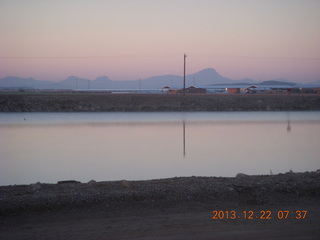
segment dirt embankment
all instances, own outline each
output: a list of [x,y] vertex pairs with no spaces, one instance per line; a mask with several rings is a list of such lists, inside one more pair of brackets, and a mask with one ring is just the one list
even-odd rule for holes
[[63,181],[56,184],[43,184],[39,183],[28,185],[0,186],[0,214],[40,211],[46,211],[57,210],[67,208],[88,208],[101,205],[104,207],[120,206],[125,207],[138,204],[142,206],[155,205],[166,205],[174,203],[184,204],[190,202],[210,202],[213,204],[224,205],[227,203],[233,205],[239,205],[243,204],[254,205],[265,205],[298,203],[308,200],[314,200],[320,202],[320,171],[315,172],[297,173],[290,173],[274,175],[251,176],[240,174],[233,178],[215,177],[183,177],[166,179],[143,181],[121,181],[99,182],[91,181],[88,183],[82,183],[74,181]]
[[285,111],[308,110],[320,110],[320,94],[293,94],[289,95],[285,94],[272,95],[250,94],[200,95],[189,95],[185,96],[177,95],[151,94],[119,94],[97,93],[83,93],[65,94],[61,93],[33,94],[0,94],[0,112],[96,112],[129,111],[257,111]]
[[180,240],[203,239],[216,239],[220,240],[233,239],[319,239],[320,233],[320,173],[318,172],[292,173],[264,176],[249,176],[240,174],[233,178],[207,177],[189,177],[142,181],[124,181],[79,183],[74,181],[64,181],[57,184],[44,184],[38,183],[29,185],[7,186],[0,187],[0,238],[9,240],[20,239],[109,239],[165,239]]

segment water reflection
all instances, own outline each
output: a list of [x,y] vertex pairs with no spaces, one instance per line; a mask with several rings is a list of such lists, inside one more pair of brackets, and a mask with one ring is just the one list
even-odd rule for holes
[[296,171],[307,171],[319,169],[320,117],[320,112],[288,113],[279,112],[267,113],[243,113],[144,113],[94,114],[90,113],[72,114],[38,114],[0,114],[0,185],[42,182],[56,182],[60,180],[73,179],[85,182],[92,180],[133,180],[162,178],[180,176],[234,176],[239,172],[250,174],[264,174],[284,172],[291,170]]
[[290,117],[290,113],[288,111],[287,114],[287,132],[290,133],[291,131]]
[[291,132],[291,128],[290,119],[288,119],[287,130],[287,132]]

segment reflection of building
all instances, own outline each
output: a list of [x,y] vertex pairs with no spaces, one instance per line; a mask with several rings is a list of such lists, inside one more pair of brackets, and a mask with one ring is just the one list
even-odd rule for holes
[[[206,89],[204,88],[197,88],[193,86],[191,86],[185,89],[185,91],[186,94],[204,94],[206,93]],[[166,92],[169,94],[183,94],[184,89],[170,89]]]

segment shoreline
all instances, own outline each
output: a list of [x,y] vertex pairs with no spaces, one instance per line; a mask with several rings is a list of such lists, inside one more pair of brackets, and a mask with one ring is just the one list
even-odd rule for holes
[[97,182],[92,180],[87,183],[83,183],[73,180],[60,181],[55,184],[43,183],[37,183],[25,185],[16,185],[0,186],[0,214],[20,212],[59,210],[66,208],[82,208],[85,206],[93,206],[103,204],[129,204],[141,202],[148,203],[156,203],[194,201],[209,201],[213,200],[217,203],[221,203],[226,201],[232,204],[238,204],[261,205],[266,204],[270,205],[277,204],[281,198],[283,203],[294,203],[301,198],[312,199],[320,201],[320,170],[313,172],[296,173],[290,172],[273,175],[248,175],[240,173],[235,177],[178,177],[172,178],[131,181],[124,180],[118,181],[105,181]]
[[[215,177],[186,177],[141,181],[127,181],[95,182],[81,183],[73,181],[63,181],[58,184],[43,184],[39,183],[28,185],[6,186],[0,187],[0,239],[142,239],[235,239],[317,239],[320,235],[320,170],[314,172],[296,173],[289,172],[284,174],[251,176],[240,174],[233,178]],[[288,217],[283,217],[284,210],[288,213]],[[231,212],[237,216],[232,217]]]
[[222,94],[217,94],[189,95],[184,96],[180,95],[158,94],[119,94],[97,93],[75,93],[71,94],[63,93],[38,94],[23,93],[15,94],[8,93],[4,94],[0,94],[0,112],[152,112],[175,111],[271,111],[320,111],[320,94]]

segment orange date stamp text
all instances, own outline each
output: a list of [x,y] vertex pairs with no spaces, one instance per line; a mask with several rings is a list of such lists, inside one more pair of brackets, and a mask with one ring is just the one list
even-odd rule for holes
[[212,218],[213,220],[232,219],[232,220],[237,219],[246,219],[250,220],[257,219],[267,220],[276,219],[298,219],[296,220],[305,219],[307,216],[307,210],[297,210],[291,211],[287,210],[269,211],[271,210],[251,211],[253,210],[238,211],[232,210],[228,211],[220,210],[216,210],[212,211]]

